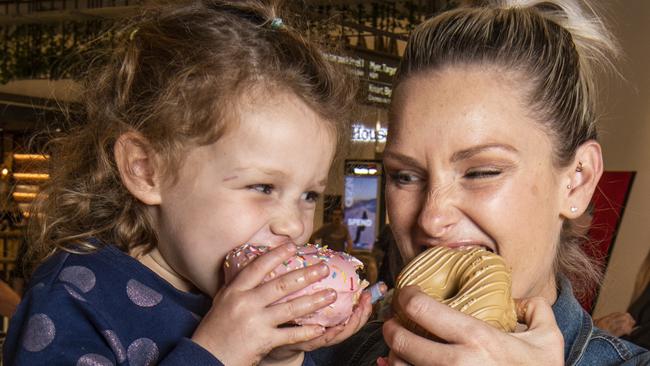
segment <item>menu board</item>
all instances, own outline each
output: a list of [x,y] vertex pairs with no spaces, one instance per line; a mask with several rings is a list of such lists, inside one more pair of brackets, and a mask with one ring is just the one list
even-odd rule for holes
[[380,54],[370,51],[356,50],[350,55],[338,55],[329,53],[325,56],[331,61],[345,65],[349,68],[353,75],[358,76],[361,82],[359,98],[362,102],[386,108],[390,103],[393,89],[392,85],[399,63],[400,57]]

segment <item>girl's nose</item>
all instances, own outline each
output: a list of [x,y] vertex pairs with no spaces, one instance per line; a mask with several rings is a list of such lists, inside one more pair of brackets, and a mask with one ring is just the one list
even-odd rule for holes
[[304,234],[305,226],[301,212],[297,207],[285,207],[276,211],[270,223],[270,229],[273,234],[279,236],[285,236],[295,241]]

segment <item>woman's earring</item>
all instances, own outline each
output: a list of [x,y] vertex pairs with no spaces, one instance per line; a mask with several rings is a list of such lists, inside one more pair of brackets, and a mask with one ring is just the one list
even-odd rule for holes
[[574,213],[578,211],[578,208],[575,206],[571,206],[570,209],[571,212]]
[[578,166],[577,166],[575,171],[577,172],[581,172],[583,171],[583,167],[582,162],[579,162]]
[[571,184],[569,184],[565,187],[570,190],[571,189],[573,188]]

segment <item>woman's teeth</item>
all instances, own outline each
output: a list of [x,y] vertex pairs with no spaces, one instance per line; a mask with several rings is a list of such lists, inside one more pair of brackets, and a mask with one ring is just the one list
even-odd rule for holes
[[[455,246],[456,249],[463,250],[467,250],[477,248],[481,248],[492,253],[495,253],[495,250],[485,245],[473,244],[471,245],[467,245]],[[421,246],[420,251],[420,252],[424,252],[426,250],[430,248],[429,246]],[[449,246],[447,245],[442,245],[445,246]]]
[[480,248],[490,252],[494,253],[494,250],[491,248],[487,246],[483,245],[466,245],[458,247],[458,249],[464,249],[462,250],[469,249]]

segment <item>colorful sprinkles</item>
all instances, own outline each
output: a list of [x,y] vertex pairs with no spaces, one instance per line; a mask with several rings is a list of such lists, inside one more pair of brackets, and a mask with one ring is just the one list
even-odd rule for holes
[[[329,263],[333,257],[337,257],[347,262],[353,263],[355,270],[363,268],[363,264],[356,258],[346,253],[333,251],[325,246],[321,246],[314,244],[306,244],[302,246],[298,246],[298,251],[294,257],[283,262],[283,266],[287,267],[287,271],[308,267],[311,259],[313,264],[322,262]],[[231,262],[237,262],[237,268],[245,266],[251,261],[260,255],[265,253],[272,249],[270,246],[262,245],[246,244],[227,254],[224,266],[229,269]],[[355,286],[354,276],[347,273],[339,267],[335,265],[330,265],[331,277],[333,279],[340,278],[344,285],[349,279],[350,285],[349,290],[354,292]],[[243,261],[233,261],[233,258],[238,258],[243,256],[247,259]],[[278,275],[272,271],[266,278],[273,278]],[[357,285],[361,285],[362,281],[357,278]]]

